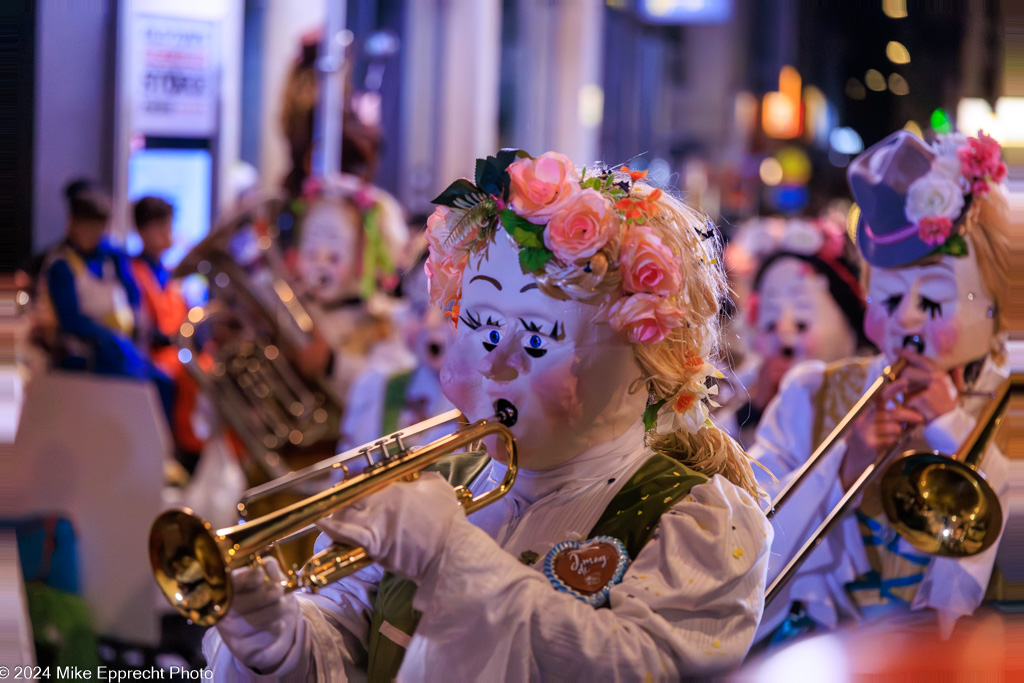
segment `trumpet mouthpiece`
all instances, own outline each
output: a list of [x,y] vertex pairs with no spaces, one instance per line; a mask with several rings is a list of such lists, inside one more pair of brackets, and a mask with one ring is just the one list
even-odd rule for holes
[[499,399],[494,403],[495,414],[499,422],[510,428],[516,424],[518,417],[518,410],[511,402],[505,399]]

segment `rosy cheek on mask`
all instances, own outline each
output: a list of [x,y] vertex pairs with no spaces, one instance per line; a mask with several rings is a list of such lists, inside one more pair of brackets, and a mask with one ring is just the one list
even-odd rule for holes
[[931,353],[925,354],[934,357],[948,356],[952,354],[960,339],[960,321],[956,318],[948,320],[939,318],[928,322],[925,327],[926,339],[931,340],[935,346]]
[[812,326],[808,331],[801,336],[798,342],[795,355],[798,360],[813,358],[818,358],[821,347],[821,341],[820,332]]
[[581,399],[578,395],[578,378],[572,370],[571,363],[566,363],[553,368],[545,368],[545,372],[531,373],[530,378],[530,389],[533,395],[539,397],[544,408],[545,413],[551,420],[561,422],[577,419],[582,411]]
[[882,306],[868,306],[865,316],[864,323],[865,336],[881,349],[885,348],[885,339],[886,327],[888,320],[888,315]]

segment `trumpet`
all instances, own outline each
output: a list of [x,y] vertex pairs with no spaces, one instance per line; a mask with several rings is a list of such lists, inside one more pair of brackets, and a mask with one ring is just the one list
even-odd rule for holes
[[[503,497],[513,486],[518,470],[516,441],[510,429],[517,421],[517,409],[508,401],[500,398],[495,404],[495,415],[440,438],[420,448],[392,452],[361,474],[266,516],[231,527],[215,530],[204,520],[185,508],[171,509],[158,516],[151,527],[149,549],[151,567],[160,590],[173,608],[192,622],[204,626],[213,625],[228,612],[233,596],[230,571],[239,567],[258,564],[282,540],[302,531],[311,524],[399,480],[414,480],[422,470],[444,457],[489,435],[497,435],[503,440],[507,456],[507,471],[500,485],[475,498],[464,486],[455,489],[457,499],[467,515]],[[336,544],[312,557],[299,572],[287,569],[284,589],[313,592],[372,563],[364,548]]]
[[[1003,513],[997,495],[979,470],[987,445],[995,435],[1008,409],[1011,379],[1007,379],[995,391],[973,430],[953,455],[945,455],[931,451],[902,451],[907,438],[906,433],[891,449],[882,452],[862,473],[768,588],[765,600],[766,606],[778,596],[807,558],[848,510],[882,466],[888,464],[879,481],[883,508],[891,526],[913,546],[926,554],[957,558],[970,556],[984,551],[994,543],[1002,528]],[[901,358],[884,370],[781,491],[767,515],[770,520],[788,500],[823,455],[837,442],[882,389],[897,378],[906,366],[906,360]]]

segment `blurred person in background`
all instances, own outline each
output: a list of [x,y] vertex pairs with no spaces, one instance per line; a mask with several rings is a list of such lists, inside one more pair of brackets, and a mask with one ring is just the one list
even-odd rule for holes
[[88,371],[103,375],[131,377],[154,382],[170,424],[174,391],[172,381],[152,363],[134,343],[140,295],[127,255],[105,241],[111,209],[109,196],[96,185],[85,180],[70,184],[66,190],[69,212],[65,241],[50,252],[44,265],[40,308],[54,366],[64,369]]
[[865,302],[858,279],[859,269],[856,256],[848,254],[848,240],[842,227],[820,220],[795,219],[760,221],[746,230],[757,230],[760,234],[743,236],[729,245],[731,262],[736,263],[740,249],[749,251],[748,259],[757,259],[750,290],[743,300],[747,342],[754,352],[735,376],[738,386],[734,386],[723,410],[716,413],[716,418],[733,424],[742,443],[753,443],[755,429],[765,408],[777,392],[780,379],[795,363],[806,360],[833,361],[873,349],[862,331]]
[[188,310],[178,282],[172,279],[162,260],[163,255],[173,244],[172,228],[174,217],[174,207],[164,199],[146,195],[135,202],[133,210],[136,229],[142,242],[142,251],[132,261],[133,274],[140,290],[140,337],[155,365],[173,381],[176,390],[172,426],[172,434],[175,444],[175,457],[189,474],[193,473],[205,441],[196,432],[192,425],[193,414],[196,409],[198,386],[182,365],[178,356],[179,348],[176,342],[181,325],[185,322]]
[[[750,454],[780,479],[777,483],[756,472],[771,495],[779,491],[888,365],[903,357],[909,365],[855,421],[845,438],[832,446],[772,521],[776,531],[768,577],[776,576],[877,455],[896,447],[955,454],[991,399],[981,395],[994,390],[1009,376],[1005,344],[1009,224],[1007,198],[1002,182],[1007,172],[997,143],[986,136],[967,138],[958,134],[941,136],[930,145],[907,131],[899,131],[868,149],[849,166],[848,179],[860,212],[856,243],[867,264],[868,301],[863,332],[882,351],[879,355],[836,362],[811,361],[795,365],[782,380],[777,396],[767,407]],[[926,555],[895,530],[884,513],[877,478],[863,490],[855,513],[844,518],[814,551],[767,610],[757,637],[776,644],[810,631],[829,630],[843,623],[877,622],[900,630],[919,624],[948,638],[958,617],[971,614],[984,598],[999,542],[976,554],[958,558]],[[1007,511],[1008,460],[991,441],[979,468]],[[938,515],[924,506],[920,522],[931,538]],[[971,531],[965,545],[978,544]]]
[[[443,394],[439,375],[445,352],[454,338],[454,325],[437,308],[430,306],[427,278],[424,269],[428,255],[425,251],[403,275],[401,288],[405,298],[404,305],[397,315],[401,336],[416,359],[415,367],[409,370],[389,373],[374,369],[366,372],[353,383],[342,429],[341,449],[345,451],[452,409],[453,405]],[[405,442],[415,445],[424,444],[450,431],[450,425],[442,425]]]
[[318,309],[317,328],[312,345],[300,357],[306,375],[325,373],[337,397],[343,401],[349,396],[354,381],[366,371],[373,370],[389,374],[410,369],[415,361],[400,337],[394,318],[397,302],[390,294],[398,285],[398,266],[408,241],[408,230],[401,207],[388,193],[353,176],[342,174],[325,179],[307,178],[303,195],[297,203],[300,217],[296,250],[289,256],[301,287]]

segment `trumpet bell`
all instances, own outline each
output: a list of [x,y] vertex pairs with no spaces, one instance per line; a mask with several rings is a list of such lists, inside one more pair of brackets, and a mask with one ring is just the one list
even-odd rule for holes
[[927,554],[955,558],[967,557],[984,551],[996,541],[1002,528],[1003,515],[999,499],[982,474],[964,462],[932,452],[914,452],[906,455],[893,463],[885,471],[879,484],[883,506],[893,528],[917,549]]
[[187,508],[166,510],[153,521],[149,542],[149,554],[152,571],[161,591],[176,610],[192,622],[201,626],[211,626],[226,612],[231,603],[233,593],[226,563],[211,526]]

